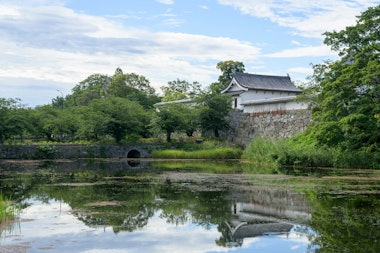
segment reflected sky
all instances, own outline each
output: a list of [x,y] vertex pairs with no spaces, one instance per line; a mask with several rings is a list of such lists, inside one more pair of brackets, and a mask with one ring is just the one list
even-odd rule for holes
[[132,232],[123,231],[115,234],[111,226],[105,226],[89,227],[75,217],[69,205],[55,200],[50,200],[47,204],[35,199],[29,199],[30,206],[22,211],[20,216],[21,222],[10,234],[3,235],[0,242],[0,251],[11,252],[12,247],[21,245],[27,248],[26,252],[30,253],[39,252],[50,252],[71,253],[75,252],[86,253],[108,253],[133,252],[232,252],[307,252],[309,243],[307,236],[298,234],[293,227],[290,233],[277,235],[273,234],[251,238],[245,238],[242,246],[229,248],[218,246],[215,242],[221,235],[216,224],[207,229],[194,223],[190,222],[180,225],[168,224],[165,219],[160,218],[160,211],[156,212],[149,220],[147,226]]

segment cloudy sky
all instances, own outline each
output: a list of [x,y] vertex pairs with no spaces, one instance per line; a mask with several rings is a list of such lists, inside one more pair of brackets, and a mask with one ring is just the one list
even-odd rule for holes
[[316,64],[328,59],[334,59],[335,54],[323,45],[323,32],[343,29],[347,26],[354,25],[358,15],[369,7],[380,4],[380,0],[181,0],[0,0],[0,97],[22,99],[23,103],[32,106],[50,103],[53,97],[69,94],[75,85],[90,75],[96,73],[112,75],[118,66],[126,73],[137,73],[149,79],[152,86],[160,93],[160,87],[177,78],[189,81],[197,81],[206,86],[216,81],[220,73],[215,67],[218,62],[226,60],[242,61],[248,73],[283,75],[289,74],[294,82],[303,81],[312,73],[310,63]]

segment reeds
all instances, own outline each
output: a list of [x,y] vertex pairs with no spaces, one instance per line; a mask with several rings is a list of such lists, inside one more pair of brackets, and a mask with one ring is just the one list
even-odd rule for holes
[[17,213],[17,208],[8,201],[4,199],[2,195],[0,193],[0,224],[9,220],[14,219]]

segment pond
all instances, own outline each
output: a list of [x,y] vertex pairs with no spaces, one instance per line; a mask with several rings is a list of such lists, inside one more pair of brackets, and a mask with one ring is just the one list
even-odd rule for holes
[[380,252],[380,171],[362,170],[289,168],[274,172],[251,174],[244,174],[246,164],[237,162],[231,163],[201,162],[197,163],[117,160],[88,160],[64,161],[0,161],[0,190],[4,198],[13,200],[19,208],[18,218],[11,223],[0,227],[0,252],[71,252],[101,253],[130,252]]

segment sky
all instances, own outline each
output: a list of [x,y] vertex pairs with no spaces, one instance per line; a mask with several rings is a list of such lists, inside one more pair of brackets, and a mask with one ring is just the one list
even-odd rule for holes
[[334,60],[337,56],[323,42],[325,31],[339,31],[356,24],[356,17],[370,7],[380,4],[380,0],[183,0],[0,0],[0,98],[20,98],[25,105],[31,107],[50,103],[52,98],[68,95],[77,84],[92,74],[98,73],[112,76],[118,66],[125,73],[134,73],[145,76],[158,93],[162,93],[160,88],[169,82],[178,79],[190,82],[197,81],[205,87],[216,81],[221,72],[215,67],[219,61],[231,60],[244,62],[246,73],[277,75],[289,75],[296,84],[305,82],[312,73],[311,64],[319,64],[326,60]]

